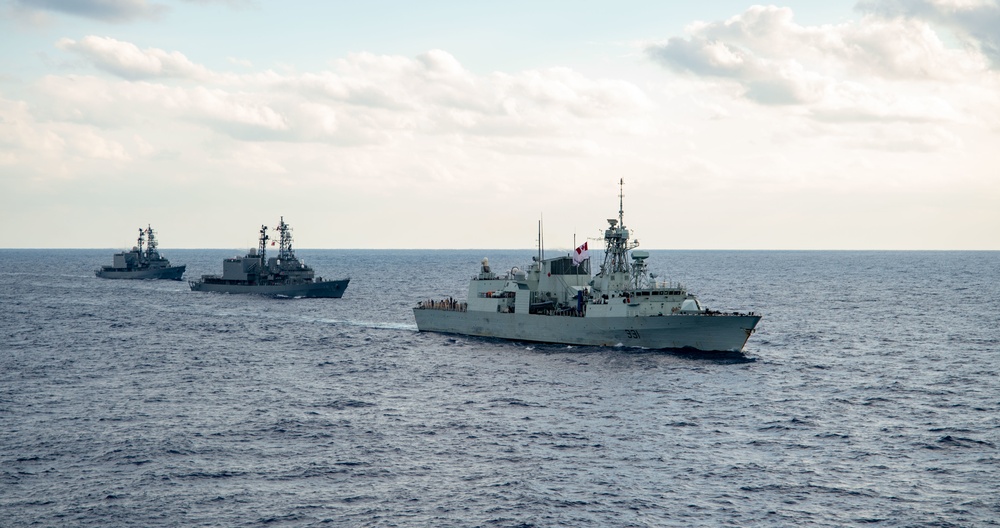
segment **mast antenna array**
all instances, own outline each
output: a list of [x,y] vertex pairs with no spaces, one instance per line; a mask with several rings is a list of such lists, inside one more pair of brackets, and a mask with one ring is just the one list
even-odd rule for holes
[[292,240],[291,227],[285,223],[282,215],[278,227],[276,228],[280,235],[279,240],[279,253],[278,258],[282,260],[294,259],[294,254],[292,246]]

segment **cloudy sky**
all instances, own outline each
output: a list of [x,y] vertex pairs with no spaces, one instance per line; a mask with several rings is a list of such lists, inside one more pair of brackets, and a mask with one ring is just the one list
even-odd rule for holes
[[540,217],[547,247],[562,247],[596,236],[618,209],[618,181],[624,179],[625,221],[648,249],[1000,249],[1000,7],[997,0],[859,0],[758,5],[730,0],[697,3],[651,0],[470,2],[466,1],[72,0],[0,0],[0,221],[0,247],[127,247],[138,227],[153,224],[164,248],[245,248],[253,245],[260,224],[274,225],[282,214],[294,228],[299,248],[533,248]]

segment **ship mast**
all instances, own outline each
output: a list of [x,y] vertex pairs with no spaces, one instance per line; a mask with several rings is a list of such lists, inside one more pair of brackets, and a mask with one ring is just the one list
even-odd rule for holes
[[623,177],[620,180],[620,191],[619,196],[620,200],[619,219],[619,223],[624,230],[623,211]]
[[292,240],[291,227],[285,223],[282,216],[277,228],[276,228],[280,235],[279,242],[279,253],[278,258],[281,260],[293,260],[295,258],[292,246]]
[[147,248],[145,256],[150,259],[155,252],[156,252],[157,244],[154,237],[154,232],[148,223],[145,233],[147,237]]
[[541,266],[540,262],[541,263],[544,259],[544,249],[543,226],[543,221],[541,216],[538,223],[538,258],[539,266]]
[[608,219],[609,227],[605,232],[605,254],[603,272],[607,274],[621,273],[629,273],[628,251],[635,247],[637,243],[629,244],[629,230],[624,226],[623,215],[623,177],[620,181],[620,207],[618,219]]
[[266,225],[262,225],[260,231],[259,244],[258,253],[262,263],[266,262],[265,254],[266,252],[266,243],[269,238],[267,234],[267,229],[268,229]]
[[139,228],[139,236],[137,241],[138,247],[138,252],[141,258],[143,252],[144,238],[144,230],[141,228]]

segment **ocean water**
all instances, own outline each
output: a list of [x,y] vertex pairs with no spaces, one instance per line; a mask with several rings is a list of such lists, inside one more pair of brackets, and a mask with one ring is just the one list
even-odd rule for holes
[[[742,355],[699,356],[652,350],[541,345],[416,332],[410,308],[423,298],[465,297],[466,283],[486,255],[496,270],[528,264],[532,251],[400,251],[298,250],[326,278],[352,277],[343,299],[282,299],[190,292],[185,282],[101,280],[91,270],[111,261],[111,250],[0,250],[0,526],[881,526],[1000,526],[1000,252],[862,252],[652,251],[651,268],[665,278],[682,281],[712,309],[754,310],[766,316]],[[174,264],[187,263],[186,279],[221,271],[221,261],[235,250],[164,250]]]

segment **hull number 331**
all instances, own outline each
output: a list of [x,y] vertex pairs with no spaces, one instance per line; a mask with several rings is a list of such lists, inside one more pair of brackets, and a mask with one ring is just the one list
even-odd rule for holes
[[626,337],[630,339],[639,339],[640,335],[638,331],[636,330],[626,330]]

